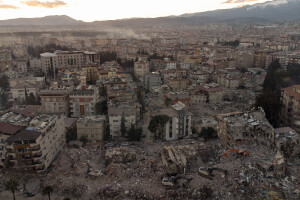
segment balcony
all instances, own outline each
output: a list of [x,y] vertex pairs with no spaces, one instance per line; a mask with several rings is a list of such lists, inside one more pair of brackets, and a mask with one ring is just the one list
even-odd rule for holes
[[31,147],[31,151],[39,151],[41,149],[40,146],[41,145],[34,145],[32,146]]
[[35,158],[39,158],[43,155],[42,154],[40,151],[39,153],[35,153],[31,155]]
[[42,171],[45,170],[45,165],[44,164],[40,164],[36,166],[36,168],[38,171]]

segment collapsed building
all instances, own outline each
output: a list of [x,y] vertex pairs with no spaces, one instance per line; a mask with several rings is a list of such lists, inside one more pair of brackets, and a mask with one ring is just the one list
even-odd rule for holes
[[247,112],[236,112],[221,114],[217,116],[218,124],[218,135],[222,143],[229,146],[234,144],[240,141],[255,140],[259,144],[270,146],[273,146],[274,142],[274,130],[272,126],[265,117],[265,113],[261,110],[254,110]]
[[300,137],[297,133],[296,131],[289,127],[280,127],[282,128],[278,128],[274,129],[275,137],[275,144],[278,150],[280,150],[286,157],[290,157],[300,153]]

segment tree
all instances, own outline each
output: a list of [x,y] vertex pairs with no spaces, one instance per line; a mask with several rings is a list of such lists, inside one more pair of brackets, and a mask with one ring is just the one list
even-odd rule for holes
[[263,90],[261,94],[256,98],[255,108],[261,107],[265,110],[266,117],[270,123],[273,127],[278,127],[280,126],[280,122],[281,100],[280,101],[281,93],[282,76],[278,70],[280,69],[280,65],[278,60],[276,60],[272,62],[268,68],[268,71],[265,79],[263,85]]
[[24,91],[25,99],[25,104],[27,104],[28,100],[28,95],[26,87],[25,87]]
[[9,87],[9,79],[6,75],[2,75],[0,78],[0,88],[4,89],[2,90],[7,90]]
[[49,200],[51,200],[50,196],[53,191],[54,191],[53,187],[48,185],[49,186],[45,186],[42,190],[42,195],[47,195]]
[[77,140],[77,129],[74,125],[74,127],[68,130],[66,134],[66,142],[69,143],[69,141],[76,140]]
[[128,132],[128,139],[131,141],[140,141],[142,133],[142,129],[136,129],[132,123],[131,127]]
[[125,121],[125,119],[124,112],[123,112],[121,120],[121,131],[120,129],[122,136],[123,137],[124,137],[126,132]]
[[167,97],[165,99],[165,105],[168,106],[172,103],[172,99],[171,99]]
[[83,136],[81,136],[80,139],[80,141],[84,143],[84,144],[88,142],[88,141],[87,137]]
[[108,124],[106,127],[105,133],[103,139],[105,141],[109,141],[110,139],[110,128]]
[[7,95],[2,89],[2,92],[0,88],[0,110],[7,108],[7,103],[8,99]]
[[149,124],[148,129],[151,133],[154,133],[154,138],[157,139],[157,136],[162,136],[163,129],[166,123],[169,121],[170,117],[166,115],[157,115],[151,119]]
[[98,116],[98,114],[102,115],[106,115],[108,112],[107,101],[105,100],[101,102],[97,102],[95,105],[95,111]]
[[13,196],[13,198],[14,200],[16,199],[15,196],[15,192],[17,189],[19,185],[19,184],[16,180],[12,179],[11,179],[7,182],[6,182],[5,186],[5,190],[8,191],[12,192]]
[[142,92],[141,90],[138,90],[137,95],[138,102],[140,103],[142,107],[142,111],[145,111],[145,104]]
[[36,98],[33,93],[30,93],[28,97],[27,98],[26,104],[30,105],[34,105],[38,103],[37,102]]

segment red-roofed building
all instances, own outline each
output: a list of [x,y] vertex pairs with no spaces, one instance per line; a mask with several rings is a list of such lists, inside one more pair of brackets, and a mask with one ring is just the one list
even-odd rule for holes
[[210,85],[206,85],[202,86],[198,86],[195,91],[193,95],[191,95],[192,103],[221,103],[223,99],[224,91],[221,87],[209,86]]
[[187,107],[190,106],[191,100],[190,96],[187,94],[181,93],[183,94],[169,93],[171,94],[166,94],[165,93],[164,98],[168,98],[171,99],[171,105],[174,105],[178,103],[179,102],[180,102],[184,103]]

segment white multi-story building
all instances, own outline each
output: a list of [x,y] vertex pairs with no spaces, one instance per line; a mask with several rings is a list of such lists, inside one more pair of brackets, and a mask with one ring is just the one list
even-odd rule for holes
[[42,63],[41,59],[33,58],[34,59],[30,59],[30,68],[33,70],[38,70],[42,69]]
[[192,114],[192,113],[186,110],[186,107],[184,103],[180,102],[177,103],[170,108],[161,110],[160,113],[161,115],[165,115],[169,116],[170,120],[166,123],[165,128],[165,132],[162,139],[167,141],[176,140],[192,134],[191,128]]
[[137,121],[137,115],[136,110],[132,107],[109,107],[108,110],[109,121],[110,131],[110,135],[111,135],[113,139],[121,138],[122,137],[121,130],[121,126],[122,118],[124,115],[125,123],[126,130],[129,130],[132,124],[134,127]]
[[174,61],[166,61],[166,69],[176,69],[176,62]]
[[53,53],[44,53],[40,54],[41,58],[42,69],[46,74],[50,68],[54,70],[59,67],[68,66],[75,66],[80,67],[85,64],[92,64],[90,63],[100,64],[100,56],[99,54],[95,52],[81,51],[62,51],[58,50]]

